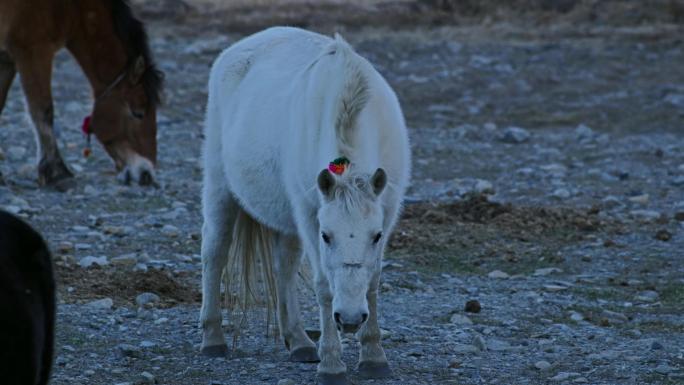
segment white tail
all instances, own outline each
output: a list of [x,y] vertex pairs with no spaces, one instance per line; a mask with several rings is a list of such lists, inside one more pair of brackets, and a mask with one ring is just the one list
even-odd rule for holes
[[272,231],[259,223],[243,210],[239,209],[234,227],[233,236],[226,266],[223,273],[223,279],[225,287],[225,300],[227,309],[232,312],[234,322],[234,345],[240,330],[244,327],[247,320],[247,310],[256,306],[265,306],[267,310],[267,332],[274,323],[272,321],[276,305],[275,277],[273,269],[273,259],[272,255],[273,235]]

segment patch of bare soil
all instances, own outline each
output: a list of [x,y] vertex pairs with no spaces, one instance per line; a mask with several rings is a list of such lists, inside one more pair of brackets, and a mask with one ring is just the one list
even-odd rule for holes
[[85,269],[78,266],[57,263],[55,267],[60,298],[68,303],[80,303],[107,297],[111,298],[117,306],[135,304],[135,297],[144,292],[150,292],[159,295],[161,299],[159,306],[165,308],[173,307],[179,304],[198,303],[202,299],[197,287],[195,274],[183,272],[173,272],[163,269],[150,269],[146,271],[127,271],[123,269],[111,267],[93,267]]
[[539,262],[564,262],[564,258],[556,254],[564,245],[596,237],[598,233],[618,233],[626,231],[617,221],[608,222],[600,217],[598,208],[582,209],[516,206],[489,201],[485,195],[473,195],[467,199],[451,203],[433,204],[425,203],[408,205],[389,244],[390,252],[406,261],[429,268],[442,268],[446,266],[464,272],[485,272],[503,262],[509,262],[511,271],[524,272],[532,268]]

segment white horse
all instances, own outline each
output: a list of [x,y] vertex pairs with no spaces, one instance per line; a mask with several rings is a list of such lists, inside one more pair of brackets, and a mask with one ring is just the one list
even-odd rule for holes
[[[410,172],[410,153],[404,120],[396,95],[379,73],[337,34],[334,39],[296,28],[276,27],[247,37],[223,52],[214,63],[210,74],[204,150],[203,229],[202,255],[203,267],[203,298],[200,321],[203,330],[202,353],[212,356],[225,354],[227,349],[221,327],[220,296],[221,275],[230,258],[241,259],[239,271],[227,268],[228,279],[244,280],[249,285],[250,266],[273,267],[275,287],[279,329],[293,361],[318,362],[318,382],[324,384],[348,384],[338,331],[358,333],[361,345],[358,369],[362,377],[385,377],[392,374],[381,346],[377,315],[377,297],[383,250],[398,215]],[[320,310],[321,339],[319,349],[304,331],[300,318],[296,280],[302,254],[309,258]],[[342,156],[348,160],[339,161],[333,165],[331,161]]]

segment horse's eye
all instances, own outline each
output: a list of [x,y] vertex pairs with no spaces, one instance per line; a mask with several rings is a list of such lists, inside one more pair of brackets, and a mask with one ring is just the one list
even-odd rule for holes
[[324,232],[321,233],[321,234],[323,241],[327,244],[331,243],[330,242],[330,237]]
[[373,239],[373,243],[376,244],[379,242],[382,236],[382,232],[378,232]]
[[135,110],[131,109],[130,111],[132,116],[137,119],[141,120],[143,119],[145,114],[144,111]]

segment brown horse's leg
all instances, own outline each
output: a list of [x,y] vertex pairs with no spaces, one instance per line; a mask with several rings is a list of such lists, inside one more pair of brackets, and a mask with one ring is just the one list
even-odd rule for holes
[[6,100],[7,95],[11,85],[16,73],[14,62],[10,57],[8,53],[4,51],[0,51],[0,114],[2,113]]
[[53,106],[51,92],[51,77],[53,56],[55,51],[50,48],[32,47],[27,51],[23,51],[14,55],[17,69],[21,77],[22,86],[27,99],[30,114],[36,130],[39,152],[39,184],[43,186],[52,186],[61,191],[67,190],[74,185],[73,176],[63,161],[59,151],[53,129]]

